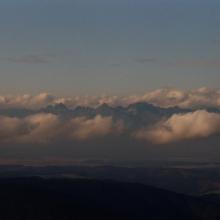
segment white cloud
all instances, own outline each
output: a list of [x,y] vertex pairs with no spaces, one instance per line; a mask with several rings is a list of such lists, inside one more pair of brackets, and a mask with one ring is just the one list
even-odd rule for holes
[[86,140],[92,138],[101,137],[110,134],[116,134],[120,133],[123,126],[120,121],[118,122],[114,122],[111,117],[103,117],[99,115],[93,118],[80,117],[69,120],[65,120],[55,115],[51,114],[37,114],[22,118],[0,117],[0,142],[28,143],[49,143],[58,140]]
[[76,118],[71,120],[69,125],[70,127],[70,132],[71,138],[83,140],[91,137],[95,137],[104,136],[108,134],[113,132],[113,127],[117,128],[117,124],[116,127],[113,124],[113,122],[111,117],[103,117],[99,115],[92,119],[87,119],[83,117],[79,118]]
[[220,107],[220,90],[216,89],[212,89],[205,87],[203,87],[198,89],[189,91],[184,91],[177,89],[168,88],[164,89],[160,89],[149,92],[143,95],[131,96],[125,99],[124,101],[129,104],[129,103],[136,102],[148,102],[155,105],[163,107],[170,107],[177,106],[183,108],[190,108],[211,107]]
[[0,108],[22,108],[37,109],[45,107],[52,104],[63,103],[69,108],[73,108],[77,106],[85,106],[96,107],[101,105],[105,103],[111,106],[116,106],[120,105],[125,106],[138,102],[146,102],[162,107],[169,107],[178,106],[182,108],[195,108],[216,107],[220,107],[220,90],[204,87],[194,90],[184,91],[177,89],[169,88],[153,90],[142,95],[133,95],[121,97],[117,96],[104,95],[98,96],[83,96],[63,97],[59,97],[46,93],[41,93],[35,96],[27,94],[25,95],[12,95],[0,96]]
[[130,131],[124,127],[123,121],[115,121],[110,117],[105,117],[98,115],[92,118],[80,117],[69,119],[63,119],[56,115],[43,113],[44,114],[36,114],[22,118],[0,116],[0,143],[30,143],[41,144],[56,143],[56,141],[63,140],[73,141],[75,140],[82,141],[91,139],[104,137],[111,134],[116,135],[120,134],[124,132],[132,137],[149,141],[156,144],[163,144],[190,139],[205,138],[215,134],[220,133],[220,114],[214,113],[210,113],[204,110],[200,110],[189,113],[183,114],[173,114],[169,119],[164,119],[158,123],[149,127],[134,131]]
[[13,96],[11,95],[4,96],[0,96],[0,107],[3,108],[25,108],[36,109],[47,106],[47,105],[52,104],[55,102],[56,98],[53,96],[47,93],[40,93],[39,95],[33,96],[28,94],[22,95]]
[[191,113],[183,114],[175,114],[168,119],[160,122],[156,125],[151,128],[143,129],[135,133],[135,137],[139,139],[144,139],[152,142],[158,144],[164,144],[177,141],[186,140],[184,139],[204,138],[217,133],[220,133],[220,114],[212,113],[203,110],[199,110]]
[[21,119],[29,129],[27,133],[26,134],[19,137],[18,138],[19,141],[26,142],[32,142],[45,143],[61,138],[61,131],[63,126],[63,122],[55,115],[51,114],[35,114],[37,115],[32,115],[27,117],[23,119]]

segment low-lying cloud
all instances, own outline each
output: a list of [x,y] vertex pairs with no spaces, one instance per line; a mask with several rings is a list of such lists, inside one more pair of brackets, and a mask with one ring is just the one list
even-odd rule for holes
[[148,102],[155,105],[162,107],[172,107],[177,106],[183,108],[203,108],[216,107],[220,107],[220,90],[216,89],[212,89],[207,87],[203,87],[198,89],[189,91],[184,91],[177,89],[168,88],[162,89],[158,89],[147,93],[141,96],[139,95],[129,97],[124,100],[128,103],[137,102]]
[[150,141],[156,144],[165,144],[169,143],[183,140],[201,138],[205,138],[215,134],[220,133],[220,114],[210,113],[204,110],[199,110],[194,112],[185,114],[175,114],[169,118],[160,122],[151,128],[143,129],[135,133],[135,138],[142,139]]
[[112,117],[103,117],[99,115],[92,119],[90,119],[84,118],[84,117],[72,119],[68,125],[71,129],[72,130],[70,134],[71,138],[75,139],[84,140],[88,138],[104,136],[113,133],[119,133],[123,130],[123,125],[121,121],[115,122],[113,122]]
[[99,96],[80,96],[74,95],[71,97],[59,97],[52,95],[48,93],[41,93],[37,95],[32,95],[28,94],[22,95],[0,95],[0,108],[22,108],[37,109],[45,107],[52,104],[62,103],[70,108],[74,108],[77,106],[85,106],[96,107],[101,105],[105,103],[111,106],[119,106],[117,105],[126,106],[133,103],[142,102],[146,102],[162,107],[172,107],[177,106],[181,108],[190,108],[194,109],[199,108],[207,108],[220,107],[220,89],[214,89],[203,87],[198,89],[194,90],[185,91],[178,89],[171,88],[159,89],[151,91],[141,95],[131,95],[122,97],[118,96],[103,95]]
[[58,116],[51,114],[37,114],[33,115],[23,118],[16,118],[0,116],[0,123],[1,124],[0,131],[0,142],[11,143],[11,142],[18,143],[48,143],[59,140],[78,140],[80,141],[100,137],[111,134],[116,134],[120,133],[123,127],[122,122],[114,122],[111,117],[103,117],[99,115],[93,118],[79,117],[68,120],[62,119]]
[[13,95],[0,96],[0,108],[23,108],[36,109],[40,108],[45,107],[48,105],[55,103],[58,99],[54,96],[47,93],[40,93],[40,94],[33,96],[28,94],[22,95],[13,96]]
[[192,139],[206,138],[215,134],[220,133],[220,114],[207,112],[206,110],[198,110],[193,112],[181,114],[174,114],[168,118],[164,118],[155,124],[149,124],[147,128],[142,127],[142,128],[135,127],[131,128],[126,127],[126,121],[118,119],[114,119],[110,116],[105,116],[97,115],[93,117],[77,117],[67,118],[49,113],[43,113],[35,114],[21,118],[13,117],[0,116],[0,143],[15,143],[24,144],[28,143],[32,144],[46,144],[55,143],[61,141],[85,141],[98,138],[102,138],[109,135],[117,136],[123,134],[128,138],[133,138],[137,140],[144,140],[147,142],[151,142],[154,144],[165,144]]

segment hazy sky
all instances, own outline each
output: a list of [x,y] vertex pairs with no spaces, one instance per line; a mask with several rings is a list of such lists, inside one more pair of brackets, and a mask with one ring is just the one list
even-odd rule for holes
[[34,93],[46,91],[56,94],[97,94],[101,93],[124,94],[139,92],[155,88],[169,86],[183,88],[193,88],[203,86],[218,87],[220,80],[220,27],[220,0],[99,0],[0,0],[0,93]]

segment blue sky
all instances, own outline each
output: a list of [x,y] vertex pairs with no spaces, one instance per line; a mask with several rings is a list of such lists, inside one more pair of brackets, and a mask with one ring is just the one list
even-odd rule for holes
[[202,86],[219,87],[220,77],[220,1],[214,0],[99,0],[0,0],[0,93],[37,93],[43,91],[47,91],[51,93],[68,95],[77,94],[125,94],[136,93],[160,87],[196,88]]

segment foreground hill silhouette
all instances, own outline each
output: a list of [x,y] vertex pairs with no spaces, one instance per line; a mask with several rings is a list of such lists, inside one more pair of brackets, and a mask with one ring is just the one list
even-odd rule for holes
[[9,220],[17,219],[22,220],[46,220],[87,219],[149,219],[156,220],[169,219],[187,220],[196,219],[205,219],[209,220],[220,219],[220,205],[196,198],[174,193],[168,191],[146,186],[141,184],[129,183],[122,183],[110,181],[104,181],[80,179],[76,180],[66,179],[44,179],[36,177],[37,178],[22,178],[0,179],[0,204],[1,208],[0,213],[0,219]]

